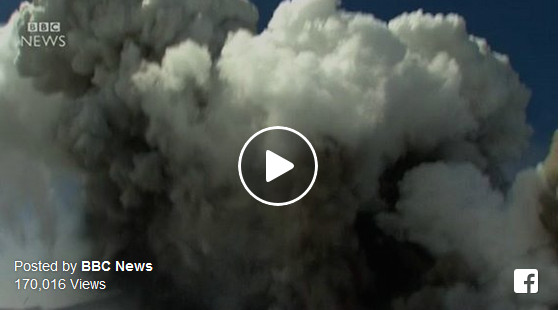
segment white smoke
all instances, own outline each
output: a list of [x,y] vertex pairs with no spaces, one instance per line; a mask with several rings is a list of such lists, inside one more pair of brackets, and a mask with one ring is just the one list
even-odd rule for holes
[[[450,281],[447,294],[448,302],[455,302],[445,309],[461,309],[480,308],[505,309],[514,307],[513,301],[517,301],[520,309],[533,309],[535,304],[554,305],[557,299],[557,272],[555,247],[540,221],[539,198],[542,191],[542,179],[534,169],[519,174],[510,192],[505,196],[491,185],[488,179],[475,167],[470,164],[450,164],[436,163],[422,165],[408,172],[401,183],[401,199],[397,204],[398,218],[382,218],[389,229],[401,228],[395,234],[423,245],[438,258],[449,260],[454,265],[442,281]],[[513,269],[535,267],[542,276],[539,281],[540,289],[538,297],[528,298],[516,296],[510,287],[513,282]],[[457,292],[457,284],[470,286]],[[454,299],[475,301],[464,304]],[[433,279],[434,287],[442,278]],[[464,273],[466,278],[457,280]],[[438,272],[437,267],[431,273]]]
[[30,291],[24,292],[16,290],[14,280],[30,275],[14,271],[14,260],[33,261],[41,260],[52,261],[60,259],[75,260],[87,257],[89,244],[79,236],[84,234],[84,211],[79,186],[81,177],[79,171],[71,165],[68,156],[53,144],[58,119],[61,107],[67,100],[59,95],[48,96],[33,89],[32,80],[21,77],[14,66],[14,59],[17,52],[17,44],[14,26],[20,15],[15,14],[6,26],[0,29],[0,149],[0,263],[0,307],[18,307],[40,305],[48,307],[65,305],[90,298],[89,294],[84,294],[68,291],[60,291],[45,295]]
[[[281,3],[265,31],[255,35],[256,13],[252,5],[242,0],[187,1],[169,0],[119,1],[55,0],[27,3],[0,33],[0,129],[22,129],[0,132],[0,142],[53,169],[82,169],[85,174],[85,206],[92,225],[89,239],[81,241],[85,252],[93,251],[98,259],[119,258],[154,261],[158,274],[130,289],[130,294],[141,291],[147,308],[274,309],[353,309],[363,305],[426,309],[501,309],[543,307],[555,305],[556,253],[538,217],[542,180],[534,170],[523,172],[504,195],[501,175],[502,166],[519,155],[526,146],[530,130],[524,119],[529,93],[511,67],[506,56],[493,52],[484,40],[467,34],[465,21],[458,15],[404,14],[386,23],[366,14],[341,11],[334,0],[301,0]],[[307,135],[319,153],[322,169],[315,187],[304,200],[286,209],[264,208],[248,196],[239,183],[236,168],[237,155],[246,139],[258,129],[274,125],[290,126]],[[378,288],[380,266],[368,265],[362,249],[387,236],[395,236],[400,247],[409,241],[422,247],[436,263],[422,272],[421,287],[364,302]],[[29,21],[60,21],[69,41],[66,48],[34,49],[16,46],[17,36]],[[531,298],[519,298],[510,291],[513,269],[526,264],[540,269],[543,293]],[[382,231],[359,239],[353,225],[360,211],[376,216]],[[81,224],[80,215],[68,220],[52,204],[44,206],[57,222],[50,227]],[[0,222],[7,219],[17,199],[2,194],[13,206],[0,213]],[[9,188],[27,190],[22,182],[10,181]],[[1,239],[16,240],[11,229]],[[167,293],[150,289],[155,284]],[[3,173],[16,165],[6,164]]]

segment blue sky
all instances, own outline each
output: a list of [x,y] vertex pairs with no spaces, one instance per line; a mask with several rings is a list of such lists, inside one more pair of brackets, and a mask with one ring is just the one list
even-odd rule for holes
[[[524,83],[532,90],[532,98],[527,112],[529,121],[534,129],[533,148],[526,161],[533,162],[542,158],[547,150],[551,135],[558,126],[557,62],[558,58],[557,8],[558,2],[550,0],[468,0],[429,0],[425,1],[415,0],[342,0],[342,5],[346,10],[368,12],[384,20],[388,20],[406,11],[413,11],[421,8],[426,12],[457,13],[465,17],[470,33],[486,38],[494,50],[509,55],[512,64]],[[260,15],[259,28],[262,29],[267,23],[280,0],[251,0],[259,9]],[[0,0],[0,21],[5,21],[19,4],[20,0]]]

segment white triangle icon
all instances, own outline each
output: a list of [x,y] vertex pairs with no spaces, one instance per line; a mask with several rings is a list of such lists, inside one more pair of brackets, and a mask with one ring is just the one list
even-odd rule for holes
[[278,155],[271,151],[267,150],[266,153],[266,182],[269,182],[275,179],[289,171],[294,168],[294,164]]

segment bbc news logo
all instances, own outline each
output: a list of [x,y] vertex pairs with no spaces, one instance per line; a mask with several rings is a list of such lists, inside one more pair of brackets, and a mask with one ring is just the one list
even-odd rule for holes
[[538,293],[538,269],[514,269],[514,292],[520,294],[525,294],[529,293],[531,294]]
[[65,47],[67,44],[67,40],[65,35],[61,33],[61,24],[58,22],[29,22],[27,25],[27,34],[20,37],[20,43],[21,47],[37,48],[52,47]]

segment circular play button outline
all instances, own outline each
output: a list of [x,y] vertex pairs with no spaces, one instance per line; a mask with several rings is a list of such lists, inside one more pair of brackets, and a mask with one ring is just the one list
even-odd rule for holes
[[[316,153],[312,145],[308,139],[302,134],[296,130],[288,127],[282,126],[272,126],[260,130],[251,136],[245,143],[240,153],[238,161],[238,171],[241,182],[246,191],[255,199],[261,203],[273,206],[284,206],[289,205],[298,201],[304,197],[311,189],[315,183],[318,171],[318,161]],[[252,140],[261,134],[273,130],[280,130],[287,131],[293,133],[297,135],[306,142],[310,149],[313,155],[315,169],[314,170],[313,177],[308,187],[302,194],[295,198],[291,200],[284,202],[273,202],[265,200],[259,197],[251,191],[244,180],[241,165],[242,167],[242,160],[245,150]]]

